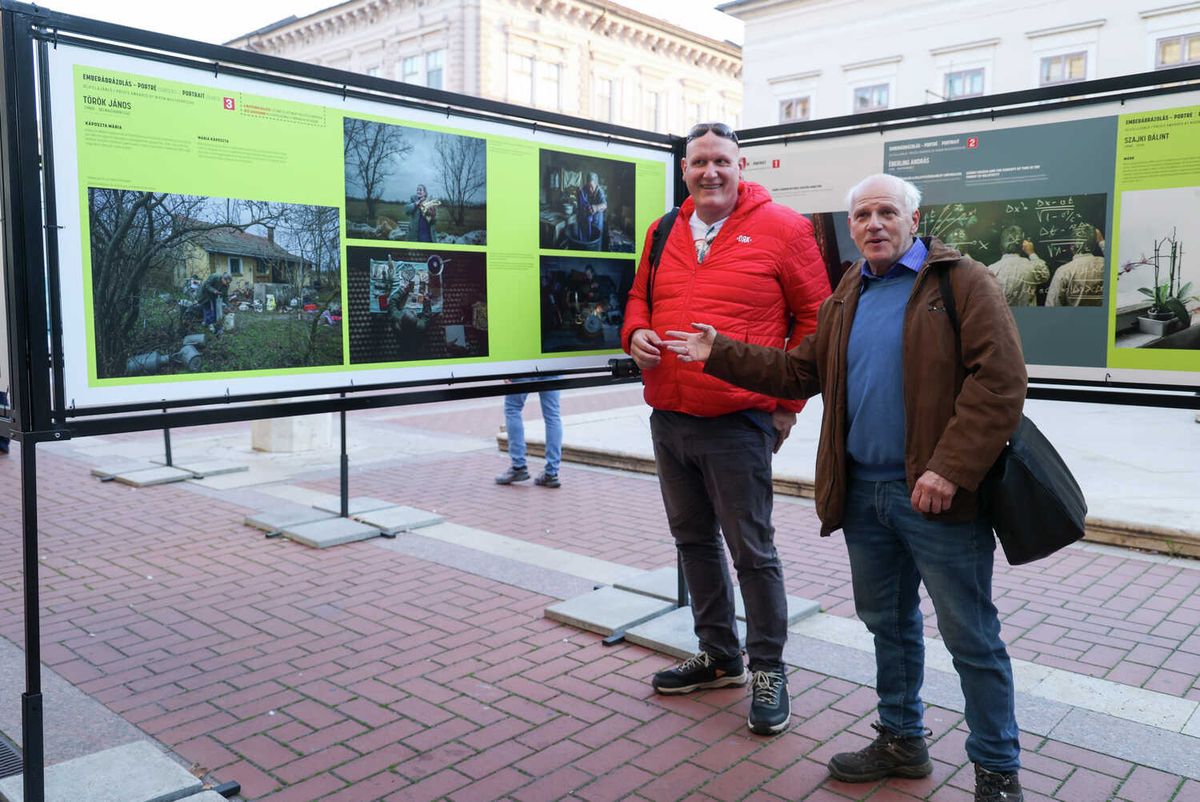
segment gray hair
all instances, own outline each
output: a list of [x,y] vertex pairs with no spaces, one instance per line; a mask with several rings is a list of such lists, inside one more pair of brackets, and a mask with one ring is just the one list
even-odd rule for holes
[[892,184],[894,190],[901,200],[906,215],[910,215],[918,210],[921,199],[921,191],[909,181],[887,173],[880,173],[866,177],[856,184],[848,191],[845,201],[848,210],[853,208],[856,197],[868,183],[880,181]]

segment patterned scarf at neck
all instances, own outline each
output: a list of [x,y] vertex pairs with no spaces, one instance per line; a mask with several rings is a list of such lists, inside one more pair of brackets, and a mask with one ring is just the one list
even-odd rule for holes
[[694,240],[694,245],[696,249],[698,263],[703,263],[714,239],[718,232],[718,226],[715,224],[708,227],[706,231],[703,239]]

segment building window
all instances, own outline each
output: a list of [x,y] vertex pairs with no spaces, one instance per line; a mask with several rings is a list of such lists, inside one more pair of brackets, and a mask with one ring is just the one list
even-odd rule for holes
[[705,105],[701,102],[697,102],[689,104],[689,114],[694,123],[699,123],[706,122],[708,117]]
[[854,113],[886,109],[889,105],[889,84],[879,84],[854,88],[853,109]]
[[950,100],[980,96],[984,94],[984,68],[947,72],[945,79],[945,99]]
[[509,83],[508,101],[529,106],[533,105],[533,61],[532,57],[516,54],[510,54]]
[[430,88],[437,89],[443,89],[443,74],[444,68],[445,50],[435,50],[426,54],[426,80],[425,85]]
[[241,276],[243,271],[242,266],[242,261],[240,257],[229,256],[228,258],[229,274]]
[[779,122],[783,123],[808,120],[811,114],[811,97],[806,95],[799,97],[782,100],[779,105]]
[[537,79],[536,104],[542,108],[556,111],[561,110],[561,98],[560,94],[561,78],[561,66],[557,64],[551,64],[540,61],[537,65]]
[[645,123],[651,130],[662,132],[665,127],[662,120],[663,102],[662,92],[653,91],[644,91],[643,95]]
[[399,79],[405,83],[416,84],[420,82],[420,64],[418,56],[409,56],[402,59],[399,65]]
[[594,118],[603,121],[611,122],[613,119],[614,103],[612,79],[599,78],[596,83],[596,107],[594,111]]
[[1156,68],[1169,68],[1191,64],[1200,63],[1200,33],[1192,33],[1159,39],[1156,45]]
[[1071,53],[1045,57],[1041,59],[1039,84],[1043,86],[1074,82],[1085,80],[1087,69],[1087,52],[1082,52]]
[[381,68],[378,66],[373,66],[366,69],[366,75],[370,77],[378,77],[381,73]]

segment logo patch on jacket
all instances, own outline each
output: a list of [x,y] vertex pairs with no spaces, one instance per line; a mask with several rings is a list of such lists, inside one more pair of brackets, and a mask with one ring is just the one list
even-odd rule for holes
[[752,238],[748,235],[743,234],[738,236],[737,239],[738,243],[748,244],[752,242]]

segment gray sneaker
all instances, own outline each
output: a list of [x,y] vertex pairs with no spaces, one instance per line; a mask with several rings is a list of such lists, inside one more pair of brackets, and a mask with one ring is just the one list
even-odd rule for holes
[[504,472],[495,477],[495,482],[500,485],[508,485],[517,482],[528,480],[530,475],[526,467],[510,467]]
[[874,742],[862,750],[836,754],[828,763],[829,773],[837,780],[854,783],[875,781],[890,776],[909,778],[924,778],[933,771],[924,736],[900,736],[877,723],[872,723],[872,727],[879,733]]
[[558,488],[562,485],[557,474],[553,474],[544,472],[534,479],[535,485],[550,488]]

